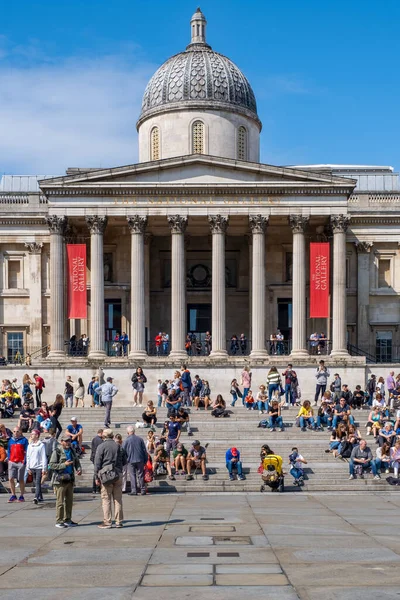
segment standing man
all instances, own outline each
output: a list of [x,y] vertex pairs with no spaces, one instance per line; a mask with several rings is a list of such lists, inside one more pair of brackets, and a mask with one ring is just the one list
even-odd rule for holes
[[118,389],[113,383],[113,377],[108,377],[105,384],[102,385],[97,388],[97,393],[100,393],[101,400],[104,405],[106,409],[104,423],[104,428],[109,428],[111,423],[111,412],[113,397],[118,393]]
[[73,406],[74,389],[73,387],[74,383],[70,375],[66,376],[64,395],[65,401],[65,405],[68,409],[69,401],[71,409]]
[[316,373],[316,391],[314,401],[315,405],[317,405],[319,395],[323,396],[326,390],[327,384],[328,379],[330,375],[329,370],[325,366],[324,360],[319,360],[319,366]]
[[286,370],[282,374],[285,378],[285,400],[286,406],[289,406],[289,403],[293,405],[294,403],[294,397],[293,390],[297,385],[297,374],[293,369],[292,364],[289,363]]
[[77,526],[78,524],[72,521],[73,492],[75,477],[75,471],[78,476],[82,475],[81,465],[78,457],[71,445],[71,437],[63,437],[61,440],[61,445],[56,446],[51,456],[49,466],[53,473],[51,484],[55,491],[56,497],[56,522],[55,527],[60,528],[64,528]]
[[[101,428],[97,431],[97,435],[92,439],[91,444],[91,449],[90,460],[93,464],[94,466],[95,457],[97,449],[99,446],[103,441],[103,429]],[[94,472],[92,488],[93,494],[99,493],[100,489],[98,485],[96,483],[96,475]]]
[[396,388],[396,384],[394,376],[394,371],[391,371],[388,376],[386,380],[386,385],[388,392],[388,398],[394,392]]
[[40,439],[40,431],[36,429],[32,431],[29,445],[27,450],[26,463],[26,467],[29,473],[33,476],[33,480],[35,484],[35,492],[34,503],[37,504],[43,502],[43,498],[41,485],[43,476],[47,471],[47,463],[46,448],[44,444]]
[[[9,441],[7,451],[9,483],[11,492],[9,503],[16,502],[24,502],[25,483],[24,474],[25,476],[26,457],[28,446],[28,441],[22,434],[20,427],[14,427],[13,436]],[[20,489],[20,495],[18,500],[15,493],[15,480],[19,481]]]
[[371,408],[372,406],[374,397],[376,390],[376,376],[375,374],[371,374],[371,376],[367,383],[368,399],[368,404]]
[[44,379],[37,374],[34,374],[35,385],[35,389],[36,407],[40,409],[41,403],[41,398],[44,387],[45,389],[45,384]]
[[110,429],[103,430],[103,443],[99,445],[95,455],[94,470],[96,478],[96,485],[101,487],[101,493],[103,516],[103,522],[98,527],[101,529],[110,529],[112,526],[112,503],[114,503],[114,515],[116,528],[122,528],[123,524],[122,491],[122,477],[123,467],[126,462],[126,457],[120,445],[114,441],[114,432]]
[[184,364],[181,368],[182,373],[181,377],[181,381],[183,401],[183,406],[190,406],[190,394],[192,386],[192,382],[190,372]]
[[139,486],[141,495],[146,495],[146,491],[144,479],[144,468],[147,461],[148,455],[144,440],[140,437],[135,435],[135,428],[132,426],[127,426],[127,432],[128,436],[123,443],[123,449],[126,453],[129,475],[131,483],[131,491],[129,495],[137,496]]

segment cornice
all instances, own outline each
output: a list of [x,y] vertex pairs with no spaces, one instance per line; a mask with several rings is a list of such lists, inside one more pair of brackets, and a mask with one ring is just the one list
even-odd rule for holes
[[23,226],[30,225],[41,225],[47,228],[46,221],[46,216],[48,215],[43,215],[43,217],[38,219],[30,218],[24,218],[20,216],[14,218],[10,217],[4,218],[0,216],[0,226],[4,225],[9,226],[14,226],[19,225]]
[[389,225],[400,226],[400,216],[396,217],[383,217],[379,215],[371,217],[365,217],[355,216],[351,215],[351,226],[358,225]]

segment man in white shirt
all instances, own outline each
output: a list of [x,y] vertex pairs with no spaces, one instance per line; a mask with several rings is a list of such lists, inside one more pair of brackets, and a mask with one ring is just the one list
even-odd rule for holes
[[26,466],[29,474],[32,474],[35,485],[35,494],[34,503],[37,504],[43,501],[42,489],[41,488],[42,478],[47,470],[47,459],[45,445],[40,440],[40,432],[36,429],[32,431],[26,457]]

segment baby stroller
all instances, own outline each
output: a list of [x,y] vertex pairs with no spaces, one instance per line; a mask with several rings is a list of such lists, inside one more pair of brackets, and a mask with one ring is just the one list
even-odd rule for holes
[[282,472],[282,457],[275,455],[267,455],[262,457],[262,462],[258,470],[261,475],[262,480],[262,484],[260,488],[260,492],[264,492],[268,486],[272,492],[277,492],[281,493],[284,492],[284,476]]

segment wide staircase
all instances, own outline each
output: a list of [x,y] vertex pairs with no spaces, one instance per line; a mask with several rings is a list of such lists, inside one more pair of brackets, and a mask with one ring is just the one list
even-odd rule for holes
[[[184,476],[177,476],[175,482],[161,475],[149,485],[149,492],[219,492],[260,491],[261,477],[257,472],[260,462],[259,455],[262,444],[268,443],[275,453],[280,454],[284,460],[284,468],[287,473],[284,489],[292,491],[300,489],[292,485],[293,479],[289,474],[288,456],[295,445],[308,462],[305,468],[306,480],[301,492],[340,491],[384,491],[397,489],[387,484],[384,473],[381,480],[374,480],[371,472],[364,475],[364,479],[349,480],[348,462],[337,459],[326,453],[330,435],[328,431],[302,431],[294,425],[298,409],[292,408],[283,411],[285,431],[270,432],[258,427],[259,420],[265,418],[256,411],[248,411],[238,404],[232,411],[229,418],[213,418],[210,411],[190,409],[190,420],[193,434],[190,438],[184,429],[180,439],[188,449],[194,440],[199,439],[202,445],[208,444],[207,451],[207,471],[210,479],[204,482],[200,473],[191,481],[186,481]],[[77,492],[90,492],[92,487],[93,466],[89,459],[91,440],[103,424],[104,408],[86,408],[64,409],[60,419],[61,424],[66,428],[72,415],[78,416],[78,421],[84,428],[84,444],[86,451],[82,458],[83,474],[77,481]],[[138,407],[126,408],[112,408],[112,426],[115,433],[120,432],[125,440],[127,425],[134,424],[141,419],[142,409]],[[244,481],[230,481],[225,464],[225,453],[228,448],[236,446],[240,450],[246,478]],[[366,409],[354,412],[356,422],[363,434],[368,413]],[[159,408],[156,436],[160,434],[166,415],[166,408]],[[135,433],[145,438],[149,429],[137,428]],[[374,456],[376,448],[373,437],[367,439]],[[15,423],[10,420],[5,423],[10,429]]]

